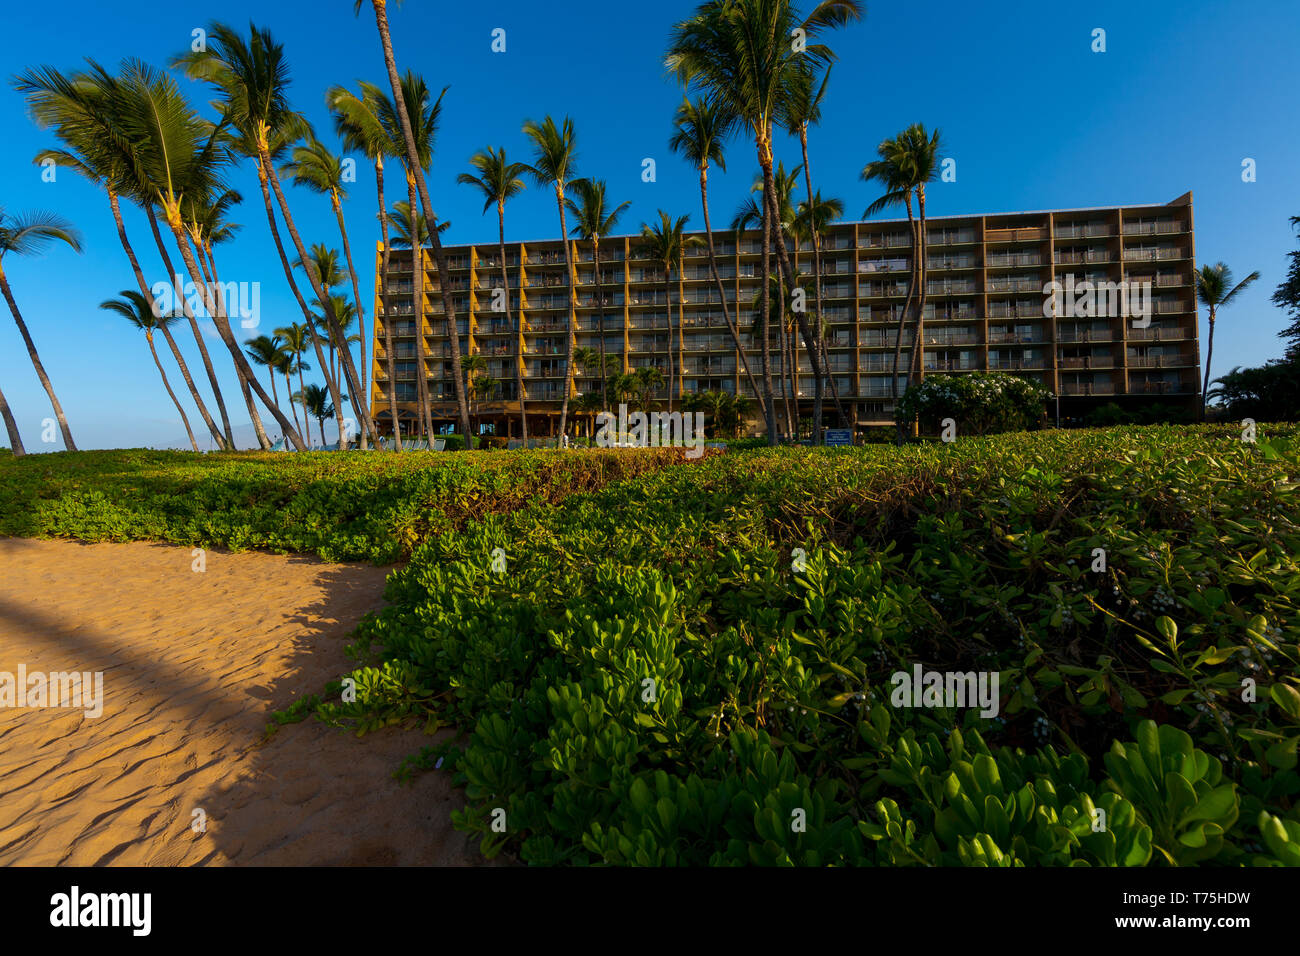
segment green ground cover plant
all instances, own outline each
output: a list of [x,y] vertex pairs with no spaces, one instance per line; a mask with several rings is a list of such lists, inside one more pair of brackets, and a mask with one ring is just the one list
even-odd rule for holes
[[[529,863],[996,865],[1278,865],[1299,863],[1296,754],[1300,733],[1300,532],[1294,498],[1300,459],[1295,428],[1276,429],[1252,445],[1234,427],[1153,428],[1007,435],[932,446],[761,450],[650,473],[548,506],[493,514],[422,542],[389,584],[390,607],[362,624],[354,704],[327,693],[320,716],[361,731],[412,718],[462,728],[462,738],[419,754],[411,771],[449,759],[470,800],[456,825],[477,835],[486,855],[508,850]],[[999,673],[1000,713],[989,719],[970,709],[892,707],[890,676],[920,663],[929,669]]]

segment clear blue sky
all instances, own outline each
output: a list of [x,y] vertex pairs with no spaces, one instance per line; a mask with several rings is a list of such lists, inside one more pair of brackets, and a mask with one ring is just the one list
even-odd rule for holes
[[[877,194],[857,176],[879,140],[916,121],[942,129],[947,153],[958,161],[957,182],[931,188],[930,212],[939,215],[1161,202],[1194,191],[1198,262],[1226,261],[1240,277],[1258,268],[1263,278],[1222,317],[1213,360],[1216,373],[1281,355],[1284,315],[1268,301],[1297,242],[1287,220],[1300,212],[1300,128],[1294,120],[1295,37],[1300,36],[1300,5],[1291,0],[1159,0],[1077,3],[868,2],[866,19],[832,36],[838,55],[823,125],[810,138],[815,186],[844,200],[848,217],[856,217]],[[452,223],[444,242],[494,241],[496,216],[454,178],[482,145],[500,144],[519,161],[529,159],[520,127],[525,118],[572,115],[578,133],[580,174],[607,179],[613,200],[632,200],[621,231],[633,232],[661,206],[702,228],[696,175],[666,146],[680,92],[660,66],[670,25],[694,9],[689,2],[437,4],[411,0],[390,10],[399,67],[420,70],[435,90],[449,84],[430,183],[435,210]],[[21,97],[7,84],[0,91],[0,202],[10,213],[35,208],[59,213],[83,230],[84,255],[57,246],[35,261],[6,257],[5,268],[81,447],[184,445],[184,432],[163,390],[142,337],[96,304],[133,284],[103,194],[68,171],[43,184],[31,156],[54,141],[31,124]],[[40,63],[75,70],[88,55],[110,66],[131,55],[161,65],[214,17],[244,28],[251,17],[285,44],[292,67],[292,98],[330,143],[334,139],[322,97],[328,85],[366,79],[386,83],[373,16],[352,17],[352,0],[253,2],[103,4],[97,0],[70,0],[59,5],[17,4],[6,10],[4,77]],[[223,281],[261,281],[264,330],[298,318],[274,253],[251,166],[235,177],[247,200],[235,215],[245,230],[219,258]],[[0,316],[0,380],[31,452],[61,448],[40,443],[41,421],[51,412],[6,309]],[[369,316],[376,234],[373,174],[363,159],[346,213]],[[734,141],[727,174],[712,173],[711,204],[715,223],[726,220],[746,194],[754,173],[752,145]],[[532,188],[507,208],[508,239],[551,237],[559,230],[552,195]],[[289,197],[306,241],[339,242],[327,200],[293,189]],[[213,332],[211,345],[234,421],[247,424],[229,361]],[[128,229],[154,280],[162,278],[143,218],[128,212]],[[798,141],[782,140],[777,149],[788,165],[797,162]],[[491,52],[491,31],[507,30],[507,52]],[[657,183],[640,180],[645,156],[657,161]],[[178,338],[196,370],[197,350],[186,328]],[[1257,161],[1257,182],[1240,180],[1244,157]],[[1106,29],[1107,52],[1091,52],[1091,32]],[[207,89],[182,80],[196,104],[207,103]],[[404,198],[404,187],[390,179],[389,202]],[[163,347],[174,388],[184,387]],[[186,403],[197,435],[203,423]]]

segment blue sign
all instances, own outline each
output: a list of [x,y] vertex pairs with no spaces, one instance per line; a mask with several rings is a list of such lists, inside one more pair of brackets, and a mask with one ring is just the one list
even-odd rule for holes
[[825,444],[829,446],[835,445],[837,446],[852,445],[852,429],[825,429]]

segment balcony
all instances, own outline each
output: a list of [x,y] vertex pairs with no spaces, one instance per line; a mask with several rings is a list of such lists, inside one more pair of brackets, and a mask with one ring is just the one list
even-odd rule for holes
[[1032,241],[1040,241],[1048,238],[1048,231],[1046,227],[1016,227],[1012,228],[996,228],[987,230],[985,236],[985,242]]
[[1061,394],[1066,395],[1086,396],[1095,395],[1115,395],[1115,387],[1113,383],[1075,383],[1063,382],[1060,386]]
[[1125,222],[1123,228],[1123,235],[1128,236],[1156,235],[1165,234],[1174,234],[1186,231],[1185,225],[1181,221],[1170,219],[1164,219],[1148,222]]

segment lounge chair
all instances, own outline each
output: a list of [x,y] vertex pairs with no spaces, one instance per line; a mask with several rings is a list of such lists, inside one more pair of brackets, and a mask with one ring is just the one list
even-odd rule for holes
[[435,438],[433,444],[433,451],[441,452],[445,450],[446,442],[446,438]]

